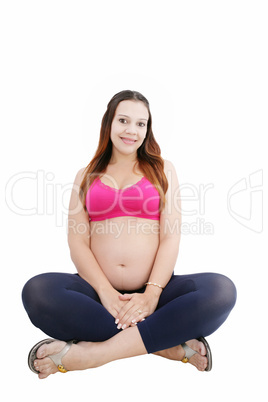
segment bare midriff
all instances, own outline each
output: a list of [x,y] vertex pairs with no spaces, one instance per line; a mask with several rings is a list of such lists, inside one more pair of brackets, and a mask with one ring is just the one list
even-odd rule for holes
[[90,248],[103,271],[113,287],[118,290],[133,290],[142,288],[149,278],[154,262],[159,245],[159,221],[148,219],[123,216],[125,217],[118,217],[101,221],[90,221]]

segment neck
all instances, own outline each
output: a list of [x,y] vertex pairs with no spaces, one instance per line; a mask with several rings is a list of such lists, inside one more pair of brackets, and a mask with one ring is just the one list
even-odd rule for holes
[[125,155],[120,153],[115,150],[113,150],[112,155],[110,160],[110,164],[133,164],[137,162],[137,152],[134,153],[129,155]]

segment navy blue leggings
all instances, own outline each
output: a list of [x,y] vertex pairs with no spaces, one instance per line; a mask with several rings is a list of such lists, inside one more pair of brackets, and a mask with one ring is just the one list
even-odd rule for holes
[[[173,275],[161,295],[155,312],[137,325],[146,349],[149,354],[178,345],[191,339],[210,335],[220,327],[226,319],[235,304],[236,298],[236,290],[232,281],[223,275],[212,273],[202,273],[190,275]],[[117,328],[114,317],[103,307],[97,294],[91,286],[77,274],[48,273],[39,275],[29,280],[24,287],[22,293],[23,303],[32,323],[48,335],[54,338],[62,340],[104,341],[120,332]],[[144,288],[128,293],[143,292]]]

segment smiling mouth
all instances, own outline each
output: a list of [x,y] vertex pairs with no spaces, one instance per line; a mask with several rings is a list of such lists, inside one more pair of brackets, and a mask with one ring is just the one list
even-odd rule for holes
[[120,137],[122,141],[126,144],[130,144],[131,145],[135,143],[137,141],[129,138],[121,137]]

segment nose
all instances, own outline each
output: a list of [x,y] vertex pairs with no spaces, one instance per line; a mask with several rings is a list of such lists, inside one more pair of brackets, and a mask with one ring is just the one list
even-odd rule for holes
[[129,124],[126,129],[126,133],[129,134],[133,134],[133,135],[137,134],[137,129],[135,125],[133,124]]

